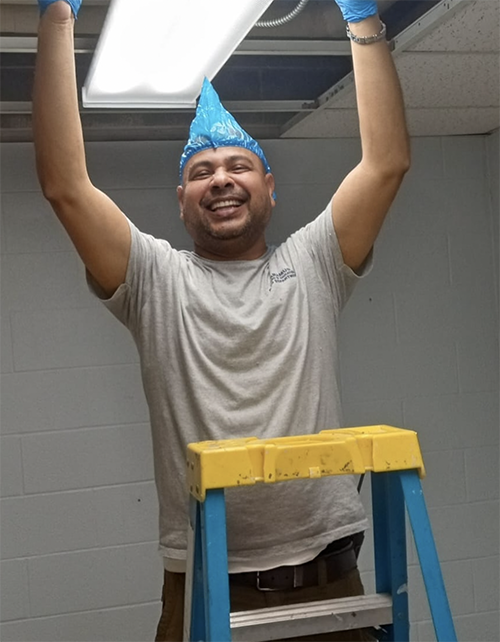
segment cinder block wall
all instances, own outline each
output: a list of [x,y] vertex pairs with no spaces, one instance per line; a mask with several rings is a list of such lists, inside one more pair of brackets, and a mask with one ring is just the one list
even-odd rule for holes
[[[152,641],[158,613],[162,570],[157,554],[157,520],[148,419],[134,346],[126,331],[87,292],[81,262],[39,191],[30,144],[2,145],[2,273],[1,342],[2,372],[1,498],[1,636],[2,641]],[[424,488],[460,639],[478,642],[498,639],[498,134],[492,137],[415,139],[413,165],[377,244],[374,272],[358,289],[346,308],[341,333],[341,373],[346,425],[389,424],[418,430],[428,472]],[[93,182],[115,199],[141,229],[169,239],[178,248],[191,246],[179,220],[175,191],[180,144],[148,143],[88,144],[88,161]],[[358,142],[348,141],[269,141],[265,146],[277,180],[278,203],[269,233],[269,242],[277,242],[319,213],[344,175],[358,161]],[[417,562],[410,537],[410,592],[414,642],[430,642],[434,637]],[[369,589],[374,578],[369,540],[360,563]],[[369,509],[369,481],[362,492]]]
[[[361,284],[345,311],[342,336],[342,375],[345,419],[348,425],[362,425],[380,421],[418,431],[428,474],[423,485],[459,640],[489,642],[500,638],[498,627],[498,545],[498,219],[498,133],[492,137],[449,138],[414,141],[415,165],[402,189],[376,247],[374,276]],[[416,553],[410,540],[409,557],[409,584],[413,640],[425,642],[435,639]],[[361,561],[366,585],[373,588],[372,553],[367,546]],[[370,486],[362,490],[368,507]]]

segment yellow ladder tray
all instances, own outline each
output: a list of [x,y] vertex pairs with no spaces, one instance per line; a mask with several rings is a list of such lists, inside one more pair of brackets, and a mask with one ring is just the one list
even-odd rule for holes
[[204,501],[206,490],[212,489],[289,481],[295,479],[311,479],[335,475],[362,474],[368,471],[377,472],[417,469],[421,478],[425,477],[425,470],[416,432],[384,425],[325,430],[313,435],[286,437],[261,440],[254,437],[192,443],[187,446],[187,476],[190,493],[200,501]]

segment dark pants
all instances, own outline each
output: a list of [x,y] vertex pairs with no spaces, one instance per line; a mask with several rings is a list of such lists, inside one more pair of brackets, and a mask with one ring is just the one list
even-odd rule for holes
[[[271,607],[360,595],[364,592],[358,569],[356,568],[337,580],[323,585],[279,591],[261,591],[256,588],[239,584],[230,583],[230,598],[232,611],[250,610]],[[162,598],[163,608],[157,631],[156,642],[181,642],[183,634],[183,622],[185,574],[165,572]],[[373,637],[365,630],[359,629],[347,631],[323,634],[313,636],[293,638],[289,642],[306,640],[340,642],[373,641]]]

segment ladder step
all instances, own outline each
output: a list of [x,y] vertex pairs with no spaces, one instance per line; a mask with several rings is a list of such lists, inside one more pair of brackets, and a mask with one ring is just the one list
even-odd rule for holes
[[381,593],[305,603],[247,611],[233,612],[230,616],[232,642],[258,642],[264,640],[279,640],[279,639],[384,625],[392,623],[392,599],[390,594]]

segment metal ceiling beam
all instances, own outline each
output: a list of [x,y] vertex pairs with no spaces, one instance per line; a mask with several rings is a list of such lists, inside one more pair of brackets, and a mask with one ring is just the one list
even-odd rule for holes
[[443,0],[431,9],[399,34],[393,38],[394,53],[398,53],[406,50],[436,28],[442,23],[449,19],[458,11],[463,9],[466,5],[471,3],[474,0]]
[[[81,115],[82,125],[86,141],[109,141],[170,140],[185,141],[192,118],[192,113],[181,113],[175,112],[165,113],[127,112],[119,114],[115,113],[95,113],[89,110],[84,110]],[[0,116],[0,142],[25,142],[32,141],[32,119],[31,114],[11,114],[7,113]],[[281,113],[277,119],[270,118],[271,114],[263,121],[258,114],[256,118],[251,118],[252,114],[247,114],[247,124],[246,129],[257,139],[277,138],[283,118]]]
[[315,102],[295,100],[263,100],[261,101],[225,101],[225,105],[227,110],[234,113],[253,112],[311,112],[315,110],[317,106]]
[[[259,55],[270,56],[274,55],[287,56],[350,56],[350,45],[348,41],[326,40],[288,40],[252,39],[243,41],[235,51],[233,55]],[[37,43],[37,38],[33,36],[8,35],[0,37],[0,53],[36,53]],[[76,53],[93,53],[97,43],[97,37],[78,37],[74,39]]]
[[[1,0],[1,4],[6,6],[11,5],[28,5],[33,6],[33,0]],[[111,0],[86,0],[84,5],[108,6]]]
[[243,41],[233,54],[238,55],[275,55],[294,56],[298,55],[307,56],[351,56],[351,50],[349,41],[342,40],[267,40],[248,39]]
[[[285,112],[313,112],[316,108],[316,103],[311,101],[291,100],[258,100],[254,101],[229,101],[225,102],[225,106],[229,111],[234,113]],[[31,102],[27,101],[0,101],[0,113],[7,114],[31,114],[32,108]],[[134,109],[133,113],[189,113],[193,111],[192,109],[166,109],[162,110],[154,109]],[[85,113],[94,114],[124,114],[130,110],[124,109],[118,109],[88,108],[83,110]]]
[[[37,36],[28,36],[8,35],[0,37],[0,53],[31,53],[35,54],[37,50]],[[98,39],[94,37],[75,37],[74,41],[75,53],[93,53]]]

